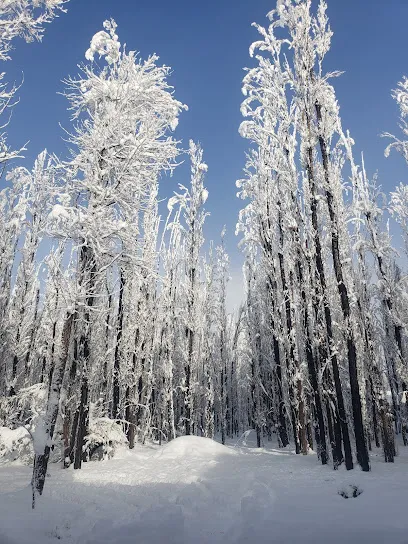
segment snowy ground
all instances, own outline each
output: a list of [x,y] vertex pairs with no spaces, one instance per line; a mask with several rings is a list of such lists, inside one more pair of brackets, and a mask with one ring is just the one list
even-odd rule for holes
[[[51,477],[47,479],[45,491],[35,511],[31,511],[30,468],[12,464],[0,468],[0,544],[49,544],[59,540],[67,544],[230,544],[234,543],[269,544],[319,543],[364,544],[408,544],[407,494],[408,490],[408,453],[402,451],[394,465],[385,465],[379,456],[373,458],[371,473],[365,474],[357,470],[348,472],[320,466],[315,456],[296,456],[292,452],[268,448],[257,450],[240,442],[227,447],[203,438],[182,437],[163,447],[138,447],[133,452],[122,451],[111,461],[87,463],[81,471],[62,470],[57,466],[51,466]],[[364,491],[359,497],[345,499],[337,493],[350,485],[357,485]]]

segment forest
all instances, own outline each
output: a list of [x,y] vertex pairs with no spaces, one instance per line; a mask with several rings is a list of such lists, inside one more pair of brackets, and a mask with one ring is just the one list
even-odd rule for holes
[[[7,130],[18,101],[19,86],[7,83],[7,66],[20,42],[41,40],[48,24],[71,8],[68,0],[0,0],[0,60],[6,67],[0,78],[0,158],[2,173],[0,200],[0,460],[19,460],[32,468],[32,507],[52,482],[45,478],[52,464],[77,471],[90,461],[111,459],[117,448],[167,444],[178,437],[191,435],[213,439],[225,444],[253,428],[258,449],[270,442],[334,469],[371,471],[371,455],[381,453],[382,463],[395,463],[400,449],[408,445],[408,185],[401,184],[385,195],[376,176],[369,175],[351,134],[342,122],[334,84],[342,72],[325,72],[325,58],[330,49],[332,34],[326,0],[272,0],[265,26],[254,24],[259,36],[250,48],[243,80],[240,133],[248,147],[241,179],[235,181],[242,206],[235,229],[241,253],[244,291],[241,305],[233,312],[228,310],[229,258],[223,232],[213,243],[206,239],[206,218],[212,206],[205,179],[212,173],[199,142],[178,140],[177,123],[187,109],[169,82],[171,71],[153,54],[145,59],[121,43],[116,20],[108,19],[92,38],[77,75],[65,77],[64,94],[72,122],[62,136],[68,141],[65,159],[45,149],[31,165],[21,161],[25,151],[8,145]],[[390,91],[399,107],[400,118],[390,119],[390,134],[383,134],[385,155],[400,153],[408,163],[408,78]],[[191,167],[190,184],[179,185],[161,213],[158,186],[186,160]]]

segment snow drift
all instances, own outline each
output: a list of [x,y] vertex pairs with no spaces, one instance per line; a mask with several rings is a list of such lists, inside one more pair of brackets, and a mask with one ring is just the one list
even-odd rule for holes
[[236,451],[226,446],[220,444],[211,439],[202,437],[192,436],[182,436],[173,440],[167,444],[156,454],[163,459],[179,459],[192,458],[213,459],[216,457],[224,455],[235,455]]

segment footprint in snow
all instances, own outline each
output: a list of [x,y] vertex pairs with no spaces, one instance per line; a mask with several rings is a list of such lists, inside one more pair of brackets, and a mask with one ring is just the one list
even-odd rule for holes
[[362,494],[363,490],[362,489],[355,485],[350,485],[338,491],[339,495],[346,499],[351,498],[356,498]]

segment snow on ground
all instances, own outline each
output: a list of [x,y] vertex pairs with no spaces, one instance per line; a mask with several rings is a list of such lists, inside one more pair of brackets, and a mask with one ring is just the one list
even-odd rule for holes
[[[254,544],[290,544],[301,543],[359,544],[408,543],[408,517],[406,511],[406,500],[408,488],[408,452],[402,450],[394,465],[383,464],[380,453],[373,455],[372,473],[366,474],[357,469],[350,472],[320,466],[315,455],[297,456],[291,451],[266,447],[259,450],[252,447],[251,437],[245,436],[227,447],[207,439],[194,437],[181,437],[164,446],[137,446],[132,452],[123,450],[111,461],[87,463],[81,471],[61,470],[57,465],[51,466],[51,477],[47,480],[43,497],[39,499],[36,510],[31,511],[30,468],[13,463],[0,468],[0,544],[47,544],[59,541],[68,544]],[[358,486],[363,492],[359,497],[346,499],[337,493],[353,485]]]

